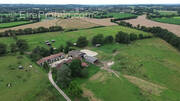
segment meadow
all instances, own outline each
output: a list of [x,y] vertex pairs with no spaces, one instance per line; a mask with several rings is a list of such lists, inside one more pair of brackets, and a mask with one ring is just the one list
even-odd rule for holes
[[166,17],[160,18],[153,18],[152,20],[159,22],[171,24],[175,24],[180,25],[180,17],[178,15],[177,17],[173,17],[167,18]]
[[18,26],[32,23],[31,21],[16,21],[18,22],[14,22],[4,23],[0,23],[0,29],[3,28],[7,28],[14,27]]
[[[180,80],[179,78],[180,74],[180,62],[179,64],[180,58],[180,53],[174,48],[164,41],[158,38],[152,38],[150,39],[139,40],[129,45],[120,44],[106,45],[98,48],[90,47],[90,49],[95,51],[99,53],[98,58],[102,61],[108,62],[113,61],[116,63],[112,67],[112,69],[118,72],[121,78],[117,78],[116,76],[104,71],[100,71],[99,73],[95,74],[95,79],[90,79],[82,85],[89,90],[93,92],[96,99],[100,99],[104,101],[118,101],[120,98],[124,101],[162,101],[176,101],[180,100],[180,86],[179,88]],[[127,75],[131,77],[127,78]]]
[[160,13],[160,15],[177,15],[177,11],[168,11],[162,10],[158,10],[156,11]]
[[[51,101],[57,100],[61,101],[65,101],[63,97],[60,95],[58,93],[55,88],[53,88],[49,81],[46,73],[38,66],[30,60],[25,56],[20,55],[16,54],[17,55],[9,55],[0,57],[0,92],[0,100],[5,101],[38,101],[42,100],[42,101],[46,100]],[[23,69],[19,69],[19,66],[23,66],[25,68]],[[11,85],[8,87],[9,83]]]
[[[179,71],[180,65],[180,53],[174,48],[170,45],[164,41],[158,38],[147,39],[139,40],[135,41],[128,45],[126,44],[119,44],[117,43],[109,44],[99,47],[93,47],[90,43],[86,48],[95,51],[99,53],[98,57],[101,62],[108,62],[115,61],[111,68],[117,72],[120,77],[118,79],[115,75],[104,70],[99,69],[100,67],[95,67],[89,68],[89,77],[85,79],[76,79],[83,89],[83,96],[87,97],[91,100],[108,101],[116,101],[120,100],[127,101],[152,101],[156,100],[161,101],[176,101],[180,100],[180,87],[178,86],[180,83],[180,69]],[[30,88],[33,89],[37,89],[33,95],[22,95],[27,93],[25,93],[20,90],[21,99],[26,98],[31,100],[38,99],[46,99],[55,98],[50,96],[56,92],[50,88],[47,87],[48,83],[47,76],[41,69],[24,56],[21,60],[14,56],[4,56],[0,58],[2,61],[1,65],[2,73],[1,80],[5,80],[7,74],[2,74],[9,72],[8,79],[6,79],[11,81],[3,81],[2,84],[4,88],[1,88],[5,95],[2,98],[6,100],[7,93],[6,89],[6,84],[15,80],[17,84],[13,82],[12,84],[16,84],[16,86],[12,87],[12,92],[16,92],[15,87],[22,87],[27,89],[26,92],[31,92]],[[102,34],[105,36],[110,35],[115,36],[119,30],[120,31],[138,34],[151,35],[151,33],[147,33],[142,31],[120,26],[109,26],[107,27],[96,28],[90,29],[84,29],[76,31],[68,32],[51,32],[33,35],[28,35],[18,36],[19,39],[26,39],[30,46],[30,50],[37,46],[42,46],[47,47],[44,42],[47,40],[56,40],[56,42],[52,44],[54,48],[55,47],[59,47],[61,45],[65,45],[67,41],[75,42],[79,36],[86,36],[89,41],[92,37],[98,34]],[[16,67],[21,64],[26,67],[24,68],[31,71],[27,72],[23,70],[19,70],[17,69],[13,70],[12,75],[23,75],[22,80],[17,76],[11,76],[11,70],[8,70],[8,68]],[[0,42],[8,44],[15,42],[12,38],[0,38]],[[5,63],[12,61],[12,67]],[[27,65],[32,64],[34,68],[30,69]],[[62,99],[60,95],[56,95],[58,99]],[[140,80],[142,84],[137,84]],[[34,97],[39,94],[42,96]],[[43,88],[48,91],[42,90]],[[137,78],[132,80],[131,78]],[[47,93],[43,93],[41,92],[49,92]]]

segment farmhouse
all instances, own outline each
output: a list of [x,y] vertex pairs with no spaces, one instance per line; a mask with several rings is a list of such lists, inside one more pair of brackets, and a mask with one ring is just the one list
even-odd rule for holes
[[37,60],[37,64],[41,65],[42,67],[43,65],[46,61],[49,65],[50,64],[57,61],[61,59],[64,59],[65,58],[65,54],[63,53],[59,53],[57,54],[51,55],[47,57],[45,57],[41,59],[38,61]]

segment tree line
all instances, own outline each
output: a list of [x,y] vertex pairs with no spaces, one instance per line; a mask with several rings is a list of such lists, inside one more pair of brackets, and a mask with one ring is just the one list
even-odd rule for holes
[[180,50],[180,37],[179,37],[173,33],[169,31],[166,29],[164,29],[160,27],[149,27],[137,25],[138,26],[131,26],[133,25],[127,22],[121,21],[120,23],[116,22],[117,23],[120,25],[128,27],[133,28],[147,32],[149,32],[153,34],[155,36],[160,38],[164,40],[179,50]]
[[114,22],[122,20],[134,19],[138,17],[135,15],[133,16],[132,16],[121,18],[117,18],[111,19],[111,22]]
[[[20,54],[24,54],[24,53],[29,47],[29,46],[26,40],[20,39],[18,39],[18,41],[17,39],[15,43],[11,43],[9,47],[5,44],[4,43],[0,43],[0,56],[10,53],[15,53],[20,52]],[[8,51],[8,48],[10,48],[10,51]]]
[[25,35],[34,34],[48,32],[63,31],[63,28],[60,26],[52,26],[48,28],[43,27],[33,28],[35,29],[29,28],[24,29],[12,30],[7,30],[3,32],[0,33],[0,37],[9,37],[19,35]]

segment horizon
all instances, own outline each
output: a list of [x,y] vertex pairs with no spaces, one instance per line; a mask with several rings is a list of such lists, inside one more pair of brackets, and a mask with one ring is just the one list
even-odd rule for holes
[[94,0],[89,1],[83,0],[65,0],[61,1],[51,0],[24,0],[1,0],[0,3],[1,4],[34,4],[49,5],[67,5],[71,4],[84,5],[142,5],[140,4],[145,5],[169,5],[180,4],[180,1],[178,0],[170,0],[172,1],[166,0],[135,0],[137,1],[131,0],[122,1],[118,0],[114,0],[108,1],[110,0],[105,1],[99,0],[100,1]]

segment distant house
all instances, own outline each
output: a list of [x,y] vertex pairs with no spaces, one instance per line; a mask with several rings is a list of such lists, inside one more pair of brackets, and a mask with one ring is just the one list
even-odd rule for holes
[[95,57],[84,55],[84,59],[88,62],[94,64],[98,62],[98,59]]
[[82,57],[86,54],[82,52],[81,52],[78,50],[73,50],[69,52],[68,55],[69,57],[76,58],[84,58]]
[[41,65],[42,67],[46,61],[49,65],[50,64],[59,60],[65,58],[65,54],[63,53],[59,53],[57,54],[51,55],[47,57],[45,57],[41,59],[38,61],[37,60],[37,64]]

